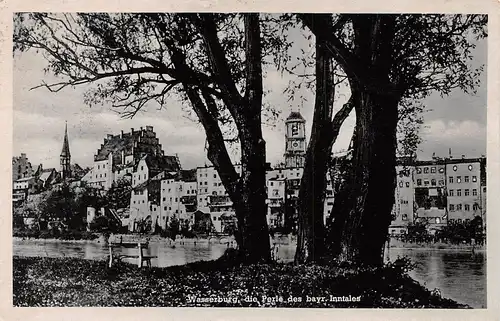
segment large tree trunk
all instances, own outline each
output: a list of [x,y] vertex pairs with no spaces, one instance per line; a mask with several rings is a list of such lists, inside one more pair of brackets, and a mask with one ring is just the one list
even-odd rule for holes
[[[333,211],[335,215],[328,238],[333,253],[340,261],[352,261],[369,265],[378,265],[383,263],[383,249],[391,219],[391,210],[394,202],[396,134],[399,97],[391,93],[368,90],[357,81],[351,81],[351,90],[356,112],[356,129],[354,141],[353,164],[347,183],[336,199]],[[391,44],[394,34],[394,18],[390,16],[368,16],[352,20],[355,33],[355,49],[358,56],[366,66],[377,73],[382,81],[389,83]]]
[[[334,78],[334,71],[331,65],[331,57],[322,36],[318,35],[316,39],[316,92],[314,113],[311,136],[306,155],[305,164],[299,194],[299,212],[297,245],[295,257],[295,263],[321,262],[325,255],[324,224],[324,207],[325,193],[327,182],[326,177],[331,157],[332,147],[339,133],[342,124],[352,110],[353,106],[351,101],[347,102],[335,115],[332,120],[335,89]],[[327,19],[327,25],[331,27],[331,21]]]
[[324,254],[324,225],[323,221],[327,166],[333,142],[331,132],[334,89],[333,71],[331,67],[331,59],[327,53],[321,37],[317,37],[316,42],[316,93],[314,113],[311,136],[306,155],[303,175],[301,181],[298,204],[298,226],[297,247],[295,255],[295,263],[317,262]]
[[213,75],[222,91],[224,103],[230,112],[235,122],[238,132],[241,149],[241,157],[242,173],[240,178],[236,173],[225,148],[222,133],[217,123],[217,108],[213,99],[207,92],[203,92],[204,104],[193,88],[188,94],[191,102],[200,108],[195,109],[201,122],[205,128],[209,145],[208,156],[220,175],[223,184],[232,200],[237,219],[238,230],[236,239],[239,247],[239,253],[241,261],[248,264],[254,263],[269,262],[271,257],[266,212],[265,165],[266,161],[265,146],[261,128],[261,115],[263,90],[262,85],[262,65],[259,14],[245,14],[244,21],[245,30],[246,80],[245,95],[241,96],[235,84],[222,47],[218,39],[216,26],[212,14],[202,14],[199,18],[194,18],[199,26],[204,38],[213,71]]

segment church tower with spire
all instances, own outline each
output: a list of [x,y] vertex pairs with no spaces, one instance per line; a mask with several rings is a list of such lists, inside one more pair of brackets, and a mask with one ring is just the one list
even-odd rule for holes
[[71,169],[70,165],[71,157],[69,146],[69,143],[67,129],[67,123],[66,121],[65,128],[65,132],[63,144],[62,151],[60,155],[60,160],[62,179],[64,180],[71,177]]

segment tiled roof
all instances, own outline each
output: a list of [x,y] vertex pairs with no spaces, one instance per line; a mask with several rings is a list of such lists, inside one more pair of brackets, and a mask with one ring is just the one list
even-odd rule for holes
[[296,119],[305,120],[301,114],[299,113],[301,112],[295,112],[293,110],[287,118],[287,120],[294,119]]
[[146,162],[150,171],[156,172],[160,171],[175,172],[180,170],[180,165],[176,156],[156,156],[148,154],[142,158],[146,161]]
[[116,153],[119,152],[132,149],[134,145],[134,137],[139,137],[141,132],[137,131],[138,132],[124,134],[122,138],[120,135],[113,136],[107,139],[102,147],[98,151],[97,155],[95,157],[95,161],[99,161],[106,160],[110,152]]
[[178,180],[185,182],[195,182],[197,181],[196,174],[197,170],[196,169],[192,169],[190,170],[181,170],[177,178],[178,178]]

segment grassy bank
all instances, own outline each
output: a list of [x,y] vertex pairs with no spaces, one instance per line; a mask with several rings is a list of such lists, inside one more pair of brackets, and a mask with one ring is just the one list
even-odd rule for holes
[[[15,306],[180,306],[184,307],[205,306],[289,307],[354,307],[365,308],[369,307],[390,308],[422,307],[435,308],[462,308],[467,307],[433,294],[408,276],[400,265],[390,265],[376,269],[361,269],[349,266],[296,266],[289,264],[280,264],[241,266],[235,266],[229,256],[224,256],[218,260],[164,268],[139,269],[134,265],[123,263],[109,269],[104,261],[96,261],[68,258],[61,259],[13,257],[14,279],[14,296],[13,301]],[[322,302],[312,301],[312,297],[323,297]],[[350,297],[351,301],[344,301]]]

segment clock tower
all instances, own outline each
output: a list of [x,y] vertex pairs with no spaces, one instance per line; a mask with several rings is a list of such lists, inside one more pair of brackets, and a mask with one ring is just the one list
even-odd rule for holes
[[285,122],[286,128],[285,139],[286,143],[285,150],[285,166],[288,168],[299,167],[303,167],[305,162],[306,145],[305,128],[305,120],[299,112],[291,112]]

